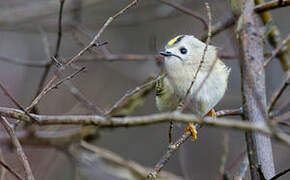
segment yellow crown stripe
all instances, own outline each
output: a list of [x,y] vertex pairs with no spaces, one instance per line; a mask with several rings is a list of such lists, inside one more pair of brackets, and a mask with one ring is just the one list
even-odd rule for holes
[[169,46],[174,44],[181,40],[183,36],[184,35],[179,35],[169,41],[168,44]]

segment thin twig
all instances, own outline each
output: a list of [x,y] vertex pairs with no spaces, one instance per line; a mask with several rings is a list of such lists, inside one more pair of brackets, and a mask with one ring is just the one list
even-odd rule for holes
[[32,117],[30,115],[18,101],[14,98],[2,84],[0,81],[0,88],[4,93],[7,97],[9,97],[10,100],[20,109],[25,112],[25,113],[32,121],[36,122],[36,120]]
[[275,180],[289,172],[290,172],[290,168],[287,169],[280,172],[270,179],[271,180]]
[[26,178],[29,180],[34,180],[33,174],[26,156],[18,139],[13,129],[10,125],[8,121],[7,121],[5,117],[1,117],[0,115],[0,119],[1,123],[9,135],[11,139],[13,145],[15,146],[17,155],[19,160],[20,160],[25,170]]
[[[272,26],[271,24],[271,28],[268,34],[267,38],[269,42],[272,47],[277,48],[281,41],[281,34],[277,26],[278,25],[273,24]],[[280,51],[277,55],[277,56],[284,71],[287,71],[289,68],[290,70],[290,64],[288,58],[288,56],[289,48],[284,51]],[[273,18],[269,11],[265,11],[261,13],[259,13],[259,14],[264,24],[265,25],[269,24],[272,22],[274,22]],[[256,7],[262,4],[266,4],[264,0],[255,0],[255,1],[257,5]],[[281,3],[284,1],[282,0],[276,0],[275,2]],[[290,2],[289,0],[287,1]],[[273,2],[275,1],[270,1]]]
[[169,160],[172,156],[186,140],[191,136],[191,132],[187,131],[173,144],[170,147],[166,153],[159,161],[155,166],[153,170],[148,174],[147,178],[152,179],[156,179],[158,174],[165,165]]
[[233,169],[244,159],[246,158],[247,160],[247,157],[246,146],[233,161],[232,159],[232,162],[226,167],[225,172],[229,174],[232,174]]
[[205,56],[210,42],[211,36],[211,20],[212,20],[210,7],[209,7],[208,3],[205,3],[206,8],[208,16],[209,21],[208,28],[208,34],[205,47],[202,55],[202,58],[196,71],[194,76],[188,89],[187,90],[187,91],[183,100],[184,105],[183,110],[187,105],[187,99],[190,92],[196,80],[198,74],[205,60]]
[[285,74],[283,78],[282,77],[282,82],[280,86],[278,88],[274,93],[271,98],[268,105],[268,109],[267,107],[268,112],[271,112],[281,96],[286,89],[289,84],[290,78],[290,70],[287,70]]
[[[59,0],[59,5],[58,22],[58,33],[57,37],[56,48],[54,53],[54,57],[57,58],[58,58],[59,51],[62,37],[62,16],[65,0]],[[45,66],[45,69],[40,79],[40,80],[37,91],[34,98],[35,100],[40,93],[41,95],[42,89],[44,86],[45,81],[48,75],[53,64],[53,61],[50,60],[50,58],[48,58],[49,62],[50,63]],[[48,56],[50,56],[49,51],[50,53],[50,47],[49,49],[48,41],[47,37],[43,35],[43,39],[45,51]],[[32,109],[27,109],[27,111],[29,111],[33,109],[33,107],[30,108]],[[38,111],[36,110],[38,109],[34,108],[35,111]],[[43,32],[42,34],[44,34]]]
[[1,160],[0,161],[1,166],[5,168],[7,170],[15,177],[20,180],[24,180],[24,178],[23,178],[15,171],[11,168],[5,163]]
[[97,113],[104,114],[103,110],[99,107],[86,98],[70,81],[69,81],[65,82],[65,83],[69,89],[69,90],[74,97],[82,104],[88,109],[95,113]]
[[265,176],[261,167],[261,165],[257,165],[258,167],[257,166],[259,176],[259,180],[267,180]]
[[56,47],[54,55],[55,58],[58,58],[58,56],[60,48],[62,37],[62,21],[63,9],[65,1],[66,0],[59,0],[60,2],[60,6],[58,20],[58,31],[57,40]]
[[140,86],[138,86],[133,90],[127,92],[113,105],[110,109],[105,111],[104,116],[110,115],[109,114],[120,106],[122,102],[123,102],[129,97],[130,97],[135,94],[141,90],[161,79],[166,75],[161,75],[163,76],[156,76],[158,77]]
[[239,174],[237,178],[237,180],[243,180],[244,179],[244,175],[245,176],[249,166],[249,162],[247,156],[244,156],[244,158],[241,165],[239,172]]
[[[6,169],[5,168],[1,168],[1,173],[0,180],[5,180],[6,178],[5,179],[6,173]],[[1,162],[5,163],[5,160],[3,156],[2,148],[0,148],[0,158]]]
[[255,6],[254,10],[258,13],[261,13],[266,11],[275,9],[284,7],[289,6],[290,6],[290,0],[275,0],[268,2]]
[[221,156],[221,160],[219,168],[219,173],[221,177],[223,177],[225,173],[226,162],[227,160],[229,148],[229,135],[226,133],[224,133],[222,143],[223,151]]
[[0,56],[0,61],[2,61],[13,64],[22,66],[31,67],[36,67],[40,68],[45,67],[51,62],[45,60],[33,61],[29,60],[28,62],[28,60],[24,61],[20,59],[16,58],[12,58],[3,56]]
[[[69,89],[71,93],[80,103],[84,105],[84,107],[88,108],[90,110],[95,113],[99,113],[103,114],[103,111],[99,107],[95,105],[86,98],[71,82],[70,80],[64,82],[65,84]],[[47,59],[52,59],[55,63],[56,61],[56,67],[59,69],[64,66],[62,64],[62,63],[58,61],[55,57],[50,57],[50,45],[48,41],[46,33],[42,32],[43,41],[45,53],[47,57]],[[55,54],[58,54],[58,51],[55,51]],[[80,69],[82,68],[77,68]]]
[[174,2],[173,2],[166,0],[159,0],[159,1],[172,7],[184,13],[185,14],[189,15],[201,21],[201,22],[204,26],[204,29],[208,29],[208,25],[206,19],[207,18],[205,18],[200,14],[191,10],[191,9],[185,7],[181,5]]
[[82,70],[83,72],[86,68],[87,67],[82,67],[82,68],[76,71],[70,75],[56,83],[48,88],[41,92],[39,96],[37,96],[34,100],[26,109],[28,111],[34,107],[40,100],[41,98],[53,89],[55,89],[64,82],[71,79],[81,72]]
[[290,32],[288,35],[277,47],[271,54],[271,55],[264,63],[264,67],[267,67],[270,62],[275,58],[273,57],[276,57],[278,53],[283,49],[281,48],[284,48],[290,40]]
[[271,122],[276,123],[280,123],[288,119],[290,119],[290,111],[287,112],[281,115],[274,117],[273,118],[271,121]]
[[169,146],[171,146],[173,141],[172,138],[172,134],[173,132],[172,133],[173,129],[174,126],[173,121],[170,121],[169,123],[168,136],[168,142]]
[[[170,146],[165,154],[158,162],[155,166],[153,170],[149,173],[148,178],[152,179],[156,179],[156,178],[158,174],[161,170],[167,163],[171,157],[180,147],[191,135],[191,132],[187,131],[182,134],[182,135],[177,141]],[[216,113],[217,117],[224,116],[226,115],[225,111],[219,111]],[[207,117],[204,118],[207,119]],[[227,111],[230,112],[232,111]],[[212,122],[214,122],[213,120]]]
[[[91,48],[97,46],[97,42],[99,38],[104,31],[111,23],[111,22],[122,14],[127,10],[133,6],[137,4],[138,0],[134,0],[124,8],[122,9],[113,16],[108,18],[106,22],[105,23],[94,37],[92,41],[76,55],[71,59],[65,63],[62,69],[56,72],[52,78],[46,85],[43,89],[38,95],[35,99],[39,99],[39,96],[43,96],[43,91],[47,91],[54,82],[56,81],[63,71],[73,63],[77,61],[83,54]],[[29,111],[38,103],[33,103],[26,109]]]
[[243,108],[241,107],[236,109],[222,110],[218,111],[220,117],[221,116],[227,116],[240,115],[240,117],[243,113]]
[[[235,18],[231,15],[227,15],[223,17],[222,16],[221,20],[216,23],[217,24],[212,25],[211,36],[214,36],[227,29],[231,27],[235,24]],[[205,42],[208,37],[208,32],[205,32],[201,35],[200,40]]]

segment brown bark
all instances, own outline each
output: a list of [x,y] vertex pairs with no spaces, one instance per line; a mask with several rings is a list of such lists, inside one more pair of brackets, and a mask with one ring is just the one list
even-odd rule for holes
[[[241,57],[240,61],[242,76],[242,89],[243,99],[244,119],[257,124],[260,123],[267,124],[268,122],[266,101],[265,78],[265,74],[263,64],[264,60],[263,51],[263,35],[260,30],[256,20],[256,15],[253,11],[254,5],[254,0],[245,0],[245,6],[240,17],[241,27],[239,31],[239,39],[241,50]],[[258,170],[258,166],[260,166],[265,177],[269,179],[275,175],[274,165],[273,161],[271,141],[269,137],[256,133],[246,133],[247,148],[248,152],[251,174],[252,179],[261,179]]]

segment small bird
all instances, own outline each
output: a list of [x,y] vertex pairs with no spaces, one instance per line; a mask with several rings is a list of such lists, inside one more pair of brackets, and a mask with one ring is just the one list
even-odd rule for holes
[[[215,120],[215,111],[213,109],[222,98],[227,88],[228,79],[230,72],[230,68],[225,65],[217,56],[217,48],[213,46],[208,45],[204,55],[206,44],[196,38],[192,35],[178,35],[169,41],[165,47],[165,51],[159,53],[164,56],[164,64],[166,76],[158,81],[156,84],[156,104],[158,109],[163,112],[175,110],[180,102],[184,101],[186,94],[188,94],[186,98],[187,107],[201,118],[207,115],[211,115]],[[197,132],[193,123],[190,123],[186,130],[191,132],[194,140],[197,138]],[[193,84],[190,90],[189,89],[193,81]],[[203,64],[201,62],[203,58]]]

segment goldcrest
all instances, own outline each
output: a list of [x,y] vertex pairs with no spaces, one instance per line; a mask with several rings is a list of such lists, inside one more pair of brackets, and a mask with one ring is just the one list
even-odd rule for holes
[[[178,105],[179,99],[184,99],[189,88],[193,80],[199,66],[200,65],[206,44],[191,35],[179,35],[169,41],[165,47],[165,51],[159,53],[164,56],[164,63],[166,76],[157,83],[156,89],[158,90],[159,85],[159,93],[156,94],[156,102],[157,106],[160,111],[170,111],[175,109]],[[230,72],[230,68],[225,65],[217,56],[217,48],[209,44],[205,53],[204,60],[200,69],[197,74],[196,79],[188,95],[187,99],[189,102],[189,107],[193,112],[202,117],[211,111],[222,98],[227,88],[228,79]]]

